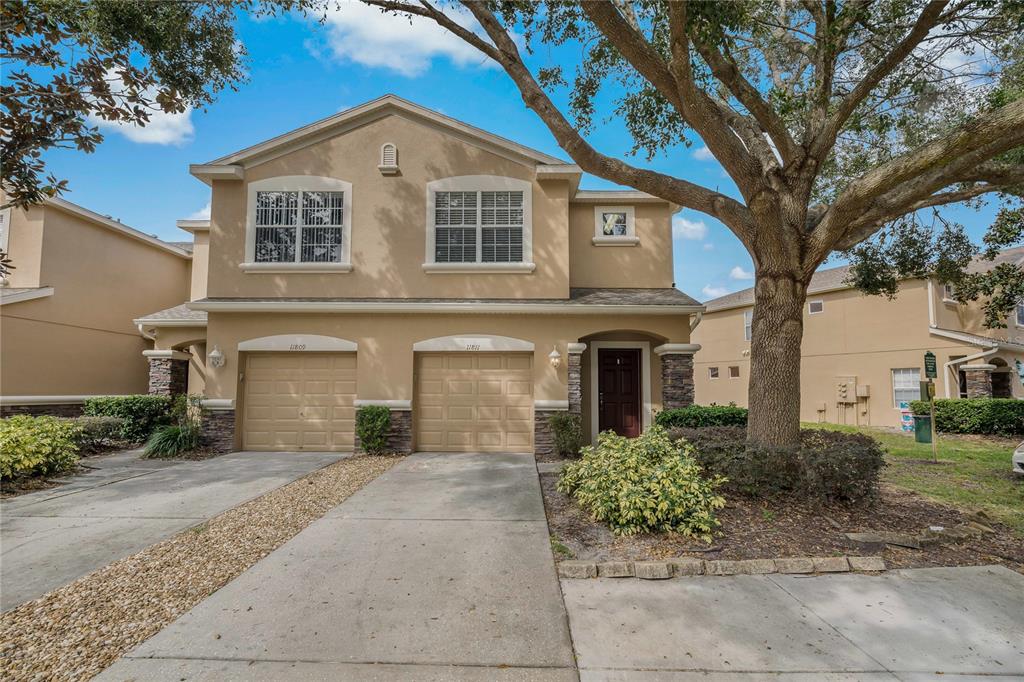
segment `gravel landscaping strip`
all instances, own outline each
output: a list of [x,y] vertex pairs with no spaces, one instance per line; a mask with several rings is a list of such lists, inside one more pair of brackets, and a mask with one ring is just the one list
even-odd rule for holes
[[44,596],[14,609],[0,616],[0,678],[7,680],[87,680],[166,626],[398,462],[398,457],[356,457],[342,460],[248,502],[129,557],[124,558]]

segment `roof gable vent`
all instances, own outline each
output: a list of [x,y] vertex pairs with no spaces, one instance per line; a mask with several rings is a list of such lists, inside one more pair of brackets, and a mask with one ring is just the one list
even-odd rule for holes
[[398,153],[396,145],[392,143],[384,143],[381,148],[379,169],[383,175],[394,175],[399,172],[398,159]]

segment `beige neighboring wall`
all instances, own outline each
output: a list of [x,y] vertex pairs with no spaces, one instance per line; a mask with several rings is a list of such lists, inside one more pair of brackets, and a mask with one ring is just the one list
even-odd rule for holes
[[[41,286],[40,277],[41,257],[43,245],[43,207],[36,206],[26,210],[10,209],[10,226],[9,224],[7,251],[11,256],[14,267],[6,279],[8,286],[15,288],[29,288]],[[7,196],[0,192],[0,200],[5,201]]]
[[209,229],[204,230],[194,230],[193,235],[193,245],[192,258],[190,270],[191,274],[190,281],[190,300],[198,300],[206,297],[209,271],[209,248],[210,240]]
[[[851,289],[808,295],[808,301],[823,301],[824,312],[810,315],[805,304],[801,375],[801,420],[896,426],[901,416],[893,400],[892,369],[920,368],[923,378],[923,355],[928,349],[936,354],[940,373],[937,390],[940,397],[946,392],[942,366],[953,358],[981,352],[981,348],[931,334],[929,326],[929,291],[925,279],[903,282],[897,299],[866,295]],[[746,407],[749,376],[749,342],[744,340],[743,314],[750,306],[706,313],[692,336],[703,348],[695,355],[695,393],[698,404],[734,402]],[[836,386],[840,377],[855,377],[858,384],[869,386],[870,396],[851,407],[839,407]],[[1000,351],[998,355],[1011,366],[1018,356]],[[740,378],[729,378],[729,366],[740,367]],[[710,367],[718,367],[719,379],[709,379]],[[1021,395],[1020,382],[1015,379],[1012,383],[1015,395]],[[950,375],[951,388],[956,396],[955,376]]]
[[[640,288],[660,288],[673,286],[673,258],[670,205],[666,203],[631,203],[627,201],[608,200],[597,202],[573,202],[570,206],[570,243],[569,258],[570,286],[575,287]],[[595,209],[604,206],[632,206],[635,213],[635,232],[639,242],[634,245],[595,245],[592,241],[595,235]]]
[[[20,246],[40,243],[41,251],[38,280],[30,285],[54,287],[53,296],[4,305],[0,310],[0,393],[5,396],[18,396],[116,394],[146,392],[148,384],[148,365],[141,353],[148,345],[131,320],[148,313],[181,303],[188,296],[189,266],[188,258],[131,237],[48,203],[29,212],[28,219],[12,220],[11,253],[20,276],[33,269]],[[11,286],[30,286],[12,278]]]
[[[569,283],[568,229],[569,183],[565,180],[537,181],[535,168],[488,151],[423,124],[394,114],[245,169],[245,181],[213,181],[209,290],[211,297],[318,297],[567,298]],[[532,182],[533,273],[491,274],[484,272],[445,274],[425,272],[427,216],[427,182],[466,175],[495,175]],[[352,183],[352,192],[344,198],[352,206],[351,257],[353,270],[348,273],[245,273],[238,268],[244,262],[247,191],[248,183],[268,178],[293,175],[330,177]],[[397,144],[400,174],[384,176],[378,168],[380,149],[385,142]]]

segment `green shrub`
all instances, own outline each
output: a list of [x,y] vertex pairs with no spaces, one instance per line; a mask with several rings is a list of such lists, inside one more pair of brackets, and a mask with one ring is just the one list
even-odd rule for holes
[[559,490],[570,495],[596,519],[607,523],[616,534],[625,535],[653,531],[671,531],[710,542],[715,528],[719,525],[714,513],[726,503],[715,491],[725,481],[720,476],[704,477],[700,465],[694,460],[692,447],[685,443],[671,441],[663,428],[654,425],[637,438],[624,438],[609,431],[599,434],[597,446],[583,447],[580,460],[567,463],[563,468],[558,484]]
[[145,441],[156,427],[169,422],[172,403],[168,396],[142,395],[130,395],[128,396],[108,396],[87,399],[84,404],[84,414],[88,416],[108,416],[121,418],[125,420],[122,426],[120,436],[123,440],[135,443]]
[[752,496],[794,494],[823,502],[841,501],[856,502],[871,498],[877,491],[879,474],[884,462],[884,453],[878,442],[866,435],[810,429],[802,430],[800,447],[768,447],[746,442],[746,430],[738,427],[714,427],[698,429],[673,429],[669,434],[672,439],[684,439],[694,447],[697,461],[709,471],[728,478],[728,488]]
[[[976,398],[974,399],[936,399],[935,404],[935,425],[937,431],[948,433],[994,435],[1017,435],[1024,434],[1024,400],[1010,399]],[[910,410],[916,415],[929,415],[929,405],[928,401],[912,401]]]
[[73,468],[78,461],[76,441],[80,428],[71,420],[48,416],[17,415],[0,421],[0,478],[8,479],[22,475],[49,475]]
[[664,410],[656,415],[655,423],[668,429],[673,428],[695,428],[729,426],[746,426],[748,409],[733,405],[712,405],[707,406],[693,405],[682,408]]
[[179,395],[175,397],[170,411],[175,423],[158,427],[147,441],[144,452],[145,458],[158,458],[177,457],[195,450],[200,444],[202,434],[200,400],[198,396]]
[[376,455],[385,452],[387,445],[387,437],[390,427],[390,409],[383,405],[368,405],[358,408],[356,415],[356,432],[361,447],[367,454]]
[[548,420],[552,435],[554,453],[560,457],[573,458],[578,457],[582,446],[583,437],[581,416],[578,414],[560,411],[551,415]]
[[102,416],[83,416],[74,419],[75,424],[79,427],[80,431],[76,439],[76,443],[80,453],[89,454],[100,452],[115,447],[120,439],[125,419],[116,417]]

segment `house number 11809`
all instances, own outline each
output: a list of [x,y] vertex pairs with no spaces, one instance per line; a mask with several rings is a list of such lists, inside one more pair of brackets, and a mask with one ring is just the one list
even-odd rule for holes
[[289,348],[289,350],[294,351],[304,351],[306,348],[306,344],[291,344]]

